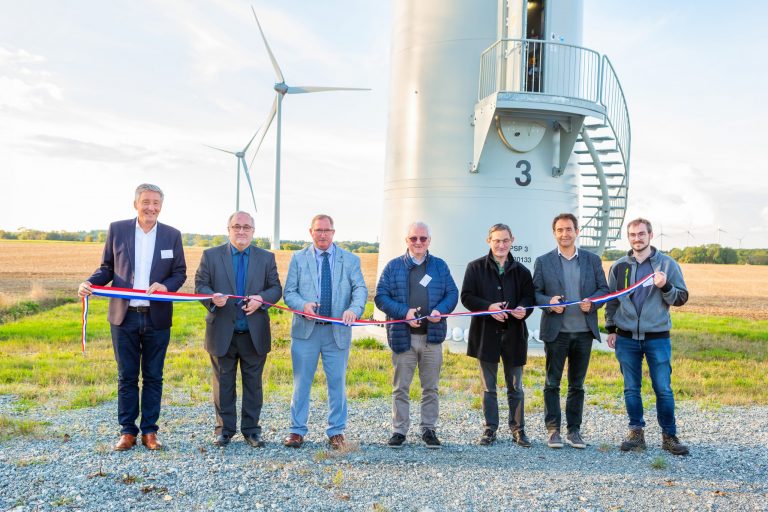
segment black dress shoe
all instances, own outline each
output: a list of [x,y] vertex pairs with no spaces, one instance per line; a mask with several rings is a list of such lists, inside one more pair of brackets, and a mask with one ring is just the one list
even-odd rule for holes
[[262,437],[260,433],[254,433],[244,436],[245,441],[251,446],[255,448],[261,448],[265,446],[265,442]]
[[225,434],[219,434],[221,435],[217,435],[213,442],[215,446],[223,447],[229,444],[232,436]]

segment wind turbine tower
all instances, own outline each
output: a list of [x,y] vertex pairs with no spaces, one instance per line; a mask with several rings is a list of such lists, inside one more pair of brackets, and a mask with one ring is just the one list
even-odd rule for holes
[[[275,99],[264,126],[264,134],[266,133],[275,117],[277,117],[276,132],[275,188],[274,193],[274,209],[273,232],[271,246],[272,250],[280,250],[280,236],[279,232],[280,222],[280,201],[281,195],[280,191],[282,114],[282,102],[286,94],[298,94],[318,92],[341,91],[356,91],[371,90],[366,88],[333,87],[321,86],[287,86],[283,74],[272,51],[253,7],[251,7],[252,12],[276,75],[276,82],[273,87],[275,91]],[[261,144],[261,139],[255,151],[256,154]]]
[[[600,253],[620,237],[627,201],[631,139],[628,109],[616,74],[608,58],[582,45],[583,0],[395,0],[390,105],[378,274],[389,260],[405,252],[405,227],[417,219],[428,223],[432,231],[431,252],[446,260],[459,288],[468,262],[488,253],[487,229],[499,221],[511,226],[515,238],[511,256],[532,270],[535,258],[556,247],[550,222],[560,212],[571,212],[580,218],[580,249]],[[450,319],[448,332],[456,342],[465,341],[469,318]],[[538,330],[538,313],[529,320],[529,332]]]

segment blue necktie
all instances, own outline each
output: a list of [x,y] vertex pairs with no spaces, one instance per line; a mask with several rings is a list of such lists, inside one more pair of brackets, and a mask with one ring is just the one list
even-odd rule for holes
[[328,251],[321,254],[323,258],[322,266],[321,283],[320,306],[319,315],[329,317],[331,316],[332,293],[331,280],[332,282]]
[[[236,276],[236,284],[237,288],[236,292],[238,296],[245,296],[245,279],[246,275],[245,266],[245,256],[246,256],[244,252],[238,252],[238,266]],[[242,304],[237,307],[237,320],[241,320],[245,318],[245,312],[241,308]]]

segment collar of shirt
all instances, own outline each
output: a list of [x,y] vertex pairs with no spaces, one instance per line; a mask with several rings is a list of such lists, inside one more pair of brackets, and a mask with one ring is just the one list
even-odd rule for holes
[[313,244],[312,246],[316,260],[320,260],[321,256],[324,252],[328,253],[331,260],[332,262],[335,251],[335,245],[333,242],[326,251],[323,251],[319,249]]
[[233,255],[242,252],[247,256],[249,256],[250,249],[251,245],[250,244],[242,251],[238,250],[234,245],[230,243],[231,253]]
[[557,252],[558,250],[558,255],[569,261],[573,259],[578,257],[578,247],[575,247],[575,251],[573,256],[569,258],[562,253],[558,246]]
[[408,249],[408,255],[411,260],[415,265],[419,265],[423,263],[424,262],[426,258],[426,254],[420,259],[415,258],[410,252]]
[[138,219],[136,219],[135,223],[135,227],[136,235],[148,236],[149,235],[153,233],[156,233],[157,229],[158,223],[156,222],[150,231],[145,233],[143,229],[140,225],[138,221]]

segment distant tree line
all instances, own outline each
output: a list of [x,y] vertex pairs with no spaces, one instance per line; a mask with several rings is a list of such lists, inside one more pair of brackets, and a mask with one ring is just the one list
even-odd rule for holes
[[[715,244],[705,244],[707,245],[694,246],[683,248],[674,248],[669,251],[663,251],[679,263],[735,264],[768,265],[768,249],[736,249]],[[613,261],[628,253],[626,251],[610,249],[604,252],[601,258],[605,261]]]
[[[71,232],[67,231],[45,231],[21,228],[17,231],[10,231],[0,230],[0,239],[29,240],[73,241],[84,242],[98,242],[103,243],[106,239],[106,230],[99,230]],[[184,246],[211,247],[224,244],[228,239],[223,235],[207,235],[184,233],[182,237]],[[379,242],[351,241],[340,241],[337,245],[352,252],[363,253],[379,253]],[[309,245],[309,241],[283,240],[281,244],[284,250],[299,250]],[[268,238],[262,237],[254,239],[254,244],[259,248],[269,249],[271,244]]]

